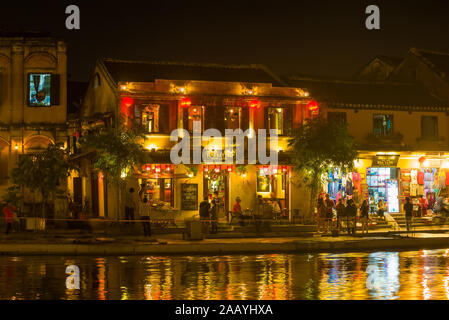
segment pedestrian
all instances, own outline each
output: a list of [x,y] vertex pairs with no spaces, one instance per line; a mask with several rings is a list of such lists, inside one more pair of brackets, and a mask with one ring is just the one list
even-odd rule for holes
[[413,209],[413,205],[411,202],[409,197],[406,198],[406,203],[404,204],[404,208],[406,221],[406,225],[407,231],[411,231],[410,230],[412,226]]
[[364,200],[361,206],[360,211],[360,215],[362,226],[362,234],[366,231],[367,234],[368,232],[369,213],[369,205],[367,201],[368,200]]
[[345,215],[346,211],[345,210],[345,206],[342,198],[340,198],[336,207],[337,217],[337,227],[339,231],[341,231],[343,227],[343,220],[345,219]]
[[134,220],[134,213],[136,206],[136,204],[134,198],[134,188],[130,188],[128,193],[126,194],[125,203],[125,220],[127,220],[126,223],[128,225],[130,224],[129,220]]
[[239,196],[237,196],[235,200],[235,202],[233,206],[232,213],[235,216],[239,217],[240,221],[240,225],[243,226],[244,226],[244,218],[240,203],[241,203],[241,200]]
[[317,224],[317,231],[320,232],[324,225],[325,213],[326,212],[325,207],[324,199],[320,196],[319,195],[317,202],[316,218]]
[[213,234],[217,234],[218,230],[218,205],[214,198],[211,203],[210,213],[211,219],[211,233]]
[[377,213],[379,218],[383,220],[385,220],[384,213],[384,207],[385,207],[384,203],[382,199],[381,198],[378,202],[377,207]]
[[208,198],[206,195],[201,203],[200,202],[199,211],[200,219],[202,223],[202,232],[203,234],[207,234],[208,232],[210,216],[210,209],[211,207],[209,201],[208,203]]
[[6,205],[3,209],[3,213],[5,217],[6,229],[6,234],[10,234],[8,233],[13,230],[14,214],[17,209],[16,207],[12,205],[12,203],[8,201]]
[[355,234],[356,225],[357,209],[352,199],[347,200],[346,212],[347,224],[347,228],[348,234]]
[[331,199],[330,198],[329,194],[326,194],[325,203],[325,214],[326,212],[325,221],[325,227],[327,231],[330,231],[331,226],[333,217],[333,210],[335,206],[335,204],[333,200]]
[[145,238],[146,237],[151,237],[151,233],[150,214],[150,204],[147,197],[145,195],[139,207],[139,212],[140,220],[142,220],[142,224]]

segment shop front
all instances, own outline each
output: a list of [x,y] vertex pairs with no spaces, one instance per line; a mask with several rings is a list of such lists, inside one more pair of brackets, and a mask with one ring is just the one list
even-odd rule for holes
[[288,219],[289,217],[289,171],[287,166],[258,166],[257,171],[257,188],[256,193],[264,198],[268,198],[272,201],[277,201],[281,210],[280,217]]

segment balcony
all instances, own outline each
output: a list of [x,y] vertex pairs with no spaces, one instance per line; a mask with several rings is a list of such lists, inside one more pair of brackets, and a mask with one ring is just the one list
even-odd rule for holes
[[404,139],[402,134],[398,132],[391,133],[393,134],[383,136],[377,135],[371,133],[366,135],[362,143],[358,143],[357,148],[363,150],[380,150],[378,149],[386,150],[390,150],[394,151],[407,149],[408,146],[404,143]]

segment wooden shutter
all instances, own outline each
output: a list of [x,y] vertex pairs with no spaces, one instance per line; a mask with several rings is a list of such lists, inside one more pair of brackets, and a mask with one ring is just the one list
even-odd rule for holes
[[51,74],[50,94],[50,104],[53,105],[60,105],[60,75],[58,74]]
[[286,135],[290,135],[292,131],[292,107],[293,106],[289,105],[288,106],[284,108],[284,127],[283,134]]
[[169,106],[169,120],[170,126],[169,124],[170,132],[176,129],[177,129],[178,108],[177,103],[173,103],[172,101]]
[[242,107],[240,108],[241,116],[241,128],[244,132],[245,131],[248,129],[249,129],[249,120],[250,122],[249,115],[249,108],[247,107]]
[[169,133],[170,129],[169,116],[169,105],[165,104],[161,104],[159,108],[159,132],[162,133]]
[[225,120],[224,122],[225,114],[225,107],[221,105],[215,107],[215,128],[218,129],[224,136],[225,130]]
[[188,131],[189,131],[188,122],[188,110],[189,112],[188,108],[183,108],[182,112],[183,116],[183,129],[187,130]]
[[205,131],[206,129],[215,128],[216,126],[216,110],[217,108],[218,107],[209,105],[204,108],[204,127]]

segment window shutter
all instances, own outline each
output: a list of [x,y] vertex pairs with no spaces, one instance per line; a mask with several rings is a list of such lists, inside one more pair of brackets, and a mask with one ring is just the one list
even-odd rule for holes
[[205,115],[204,127],[205,131],[206,129],[215,128],[216,126],[216,109],[217,107],[208,105],[210,106],[206,106],[204,111]]
[[169,133],[170,129],[169,124],[169,105],[164,104],[159,106],[159,132],[162,133]]
[[58,74],[52,74],[51,76],[50,95],[50,104],[53,105],[60,105],[60,75]]
[[223,135],[225,131],[225,121],[224,123],[225,114],[224,110],[225,110],[224,106],[220,105],[215,107],[215,128],[219,130]]
[[249,107],[242,107],[240,108],[241,112],[241,128],[243,131],[247,131],[245,130],[249,129]]
[[269,132],[268,114],[268,107],[264,107],[264,127],[267,131],[267,136]]
[[188,122],[188,110],[187,108],[183,108],[182,113],[183,111],[183,129],[189,131]]
[[177,129],[177,122],[178,114],[177,103],[173,103],[172,101],[169,106],[169,119],[170,127],[169,125],[170,131],[170,132],[176,129]]
[[292,110],[292,106],[288,105],[285,109],[284,107],[284,129],[283,133],[286,135],[290,135],[292,132]]

